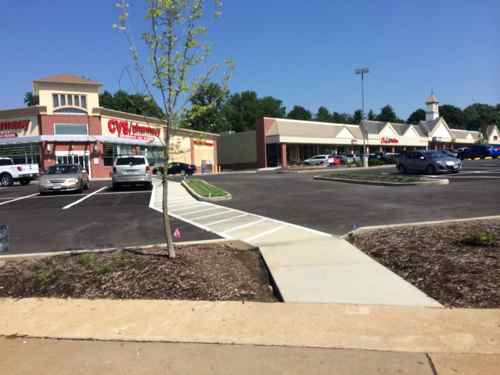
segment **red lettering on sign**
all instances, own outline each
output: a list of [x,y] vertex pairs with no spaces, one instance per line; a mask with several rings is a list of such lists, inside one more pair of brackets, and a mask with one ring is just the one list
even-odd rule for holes
[[12,121],[0,122],[0,131],[9,130],[27,130],[30,122],[30,120],[15,120],[17,121]]
[[399,140],[395,138],[383,137],[381,139],[381,144],[398,144],[399,142]]
[[147,136],[159,137],[161,129],[148,126],[144,126],[137,123],[127,122],[129,121],[124,120],[110,119],[108,122],[108,130],[113,134],[118,132],[118,136],[133,136],[137,138]]
[[213,142],[206,141],[200,140],[194,140],[193,143],[197,145],[212,146],[213,146]]

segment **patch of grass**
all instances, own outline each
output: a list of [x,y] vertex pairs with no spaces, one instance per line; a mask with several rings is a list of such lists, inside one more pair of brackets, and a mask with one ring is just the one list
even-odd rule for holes
[[100,275],[104,275],[112,272],[113,270],[111,266],[109,265],[97,265],[95,269],[96,273]]
[[192,189],[201,196],[209,198],[212,197],[223,197],[229,195],[226,191],[220,188],[210,184],[203,180],[196,178],[190,178],[185,181],[191,189]]
[[477,231],[479,232],[471,233],[464,237],[461,241],[462,244],[470,246],[495,246],[497,239],[496,235],[490,232],[486,231]]
[[97,258],[95,253],[84,253],[79,255],[78,262],[82,265],[88,267],[92,267],[96,264],[96,260]]
[[338,178],[342,178],[356,180],[361,180],[381,182],[411,183],[416,182],[423,181],[422,177],[416,176],[396,174],[397,173],[389,173],[357,172],[343,172],[331,174],[329,177]]

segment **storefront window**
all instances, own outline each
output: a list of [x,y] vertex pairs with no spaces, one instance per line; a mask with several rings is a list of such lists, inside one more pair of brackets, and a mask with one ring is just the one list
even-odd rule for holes
[[8,157],[13,159],[15,164],[36,164],[40,165],[40,148],[39,144],[24,144],[22,145],[4,145],[0,147],[0,157]]
[[80,105],[80,97],[79,95],[75,95],[74,98],[74,102],[75,106],[79,107]]
[[105,143],[103,146],[103,157],[105,166],[112,166],[114,161],[117,156],[124,155],[133,155],[133,146],[131,145]]
[[54,134],[57,135],[87,135],[88,133],[87,124],[54,124]]
[[86,108],[87,108],[87,104],[86,97],[85,95],[81,95],[81,107]]
[[59,95],[57,94],[53,94],[53,106],[55,107],[59,107]]
[[73,106],[73,95],[68,95],[67,101],[68,99],[68,104],[69,106]]
[[62,106],[66,106],[66,95],[62,94],[61,96],[60,94],[60,105]]

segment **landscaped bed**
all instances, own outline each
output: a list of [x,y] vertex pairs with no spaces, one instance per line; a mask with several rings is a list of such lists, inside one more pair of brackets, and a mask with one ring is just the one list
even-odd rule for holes
[[361,170],[357,171],[340,171],[326,175],[320,176],[315,176],[314,179],[319,180],[323,180],[372,185],[395,186],[418,185],[445,185],[449,183],[449,179],[442,179],[430,178],[425,176],[411,175],[405,175],[392,171],[383,171],[379,170],[375,171],[371,170]]
[[185,180],[184,179],[184,183],[193,191],[200,196],[204,198],[229,198],[230,194],[224,190],[205,181],[197,178],[190,178]]
[[270,279],[258,250],[240,250],[227,244],[211,244],[181,247],[177,248],[177,257],[173,259],[166,258],[165,251],[154,248],[140,251],[122,251],[68,255],[60,255],[49,257],[7,261],[0,269],[0,297],[12,297],[17,298],[36,297],[85,298],[136,299],[232,300],[246,300],[266,302],[278,302],[270,285]]
[[435,225],[410,226],[366,232],[352,236],[350,240],[363,251],[444,305],[451,307],[500,308],[500,220],[490,221],[474,221]]

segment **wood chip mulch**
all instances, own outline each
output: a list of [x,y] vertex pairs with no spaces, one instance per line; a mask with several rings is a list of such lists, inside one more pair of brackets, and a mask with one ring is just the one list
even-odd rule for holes
[[[447,307],[500,308],[500,220],[490,220],[488,221],[473,221],[449,224],[401,227],[361,233],[350,239],[357,247]],[[469,234],[484,231],[495,234],[497,241],[493,246],[472,246],[463,244],[462,240]]]
[[258,250],[238,250],[224,244],[211,244],[177,248],[177,258],[170,259],[157,249],[149,250],[145,253],[123,251],[100,253],[93,255],[64,255],[38,259],[8,261],[0,267],[0,297],[12,297],[16,298],[35,297],[133,299],[228,300],[274,302],[278,301],[270,286],[270,279]]

